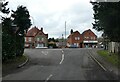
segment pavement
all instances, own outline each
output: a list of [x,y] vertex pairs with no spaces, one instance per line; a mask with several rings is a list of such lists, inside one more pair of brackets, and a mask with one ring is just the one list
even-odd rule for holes
[[104,58],[97,54],[97,50],[102,50],[100,49],[91,49],[93,50],[89,52],[104,66],[104,68],[112,74],[116,75],[119,80],[120,77],[120,68],[119,68],[116,66],[105,60]]
[[6,63],[4,65],[3,64],[1,68],[2,74],[1,72],[2,76],[3,77],[9,74],[14,73],[19,69],[17,68],[20,68],[25,65],[28,61],[28,57],[26,55],[26,60],[22,61],[24,60],[18,62]]
[[90,54],[96,57],[98,57],[95,55],[97,55],[94,49],[75,48],[70,48],[72,49],[67,48],[65,49],[26,49],[25,52],[29,57],[29,61],[26,65],[19,69],[16,69],[16,72],[14,72],[3,77],[3,80],[45,80],[45,82],[49,81],[50,80],[116,80],[119,78],[116,78],[117,76],[109,71],[106,71],[101,68],[93,59],[94,58],[91,58]]

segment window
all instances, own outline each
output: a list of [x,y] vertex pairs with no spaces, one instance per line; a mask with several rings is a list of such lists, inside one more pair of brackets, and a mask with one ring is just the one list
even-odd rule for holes
[[40,41],[40,38],[37,38],[37,41]]
[[25,43],[27,41],[25,36]]
[[93,38],[94,37],[91,37],[91,41]]
[[86,36],[86,37],[83,38],[88,39],[90,38]]
[[75,40],[80,40],[80,37],[75,37]]
[[79,47],[79,43],[77,43],[77,47]]
[[44,38],[42,38],[42,41],[44,41]]
[[74,45],[77,45],[75,42]]
[[77,37],[75,37],[75,40],[77,40]]
[[29,37],[29,41],[32,41],[32,39],[33,38]]

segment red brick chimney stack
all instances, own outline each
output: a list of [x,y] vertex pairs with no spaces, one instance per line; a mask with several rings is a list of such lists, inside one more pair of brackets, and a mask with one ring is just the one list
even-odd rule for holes
[[43,27],[41,27],[41,31],[43,31]]

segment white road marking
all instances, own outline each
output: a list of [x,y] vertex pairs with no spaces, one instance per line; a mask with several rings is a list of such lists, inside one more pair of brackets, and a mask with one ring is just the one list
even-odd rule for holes
[[99,65],[104,71],[107,71],[105,67],[94,57],[90,54],[90,55]]
[[62,52],[63,54],[63,49]]
[[40,51],[43,53],[41,54],[48,55],[48,52],[46,51]]
[[53,75],[52,74],[48,76],[48,78],[44,81],[47,82]]
[[62,58],[59,64],[63,64],[62,63],[64,59],[64,54],[62,54]]

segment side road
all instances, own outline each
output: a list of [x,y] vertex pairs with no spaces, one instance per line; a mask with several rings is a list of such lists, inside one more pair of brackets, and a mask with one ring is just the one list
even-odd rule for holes
[[97,51],[100,49],[93,49],[91,54],[105,67],[108,71],[118,76],[119,79],[120,77],[120,69],[116,66],[113,65],[105,60],[104,58],[97,54]]

